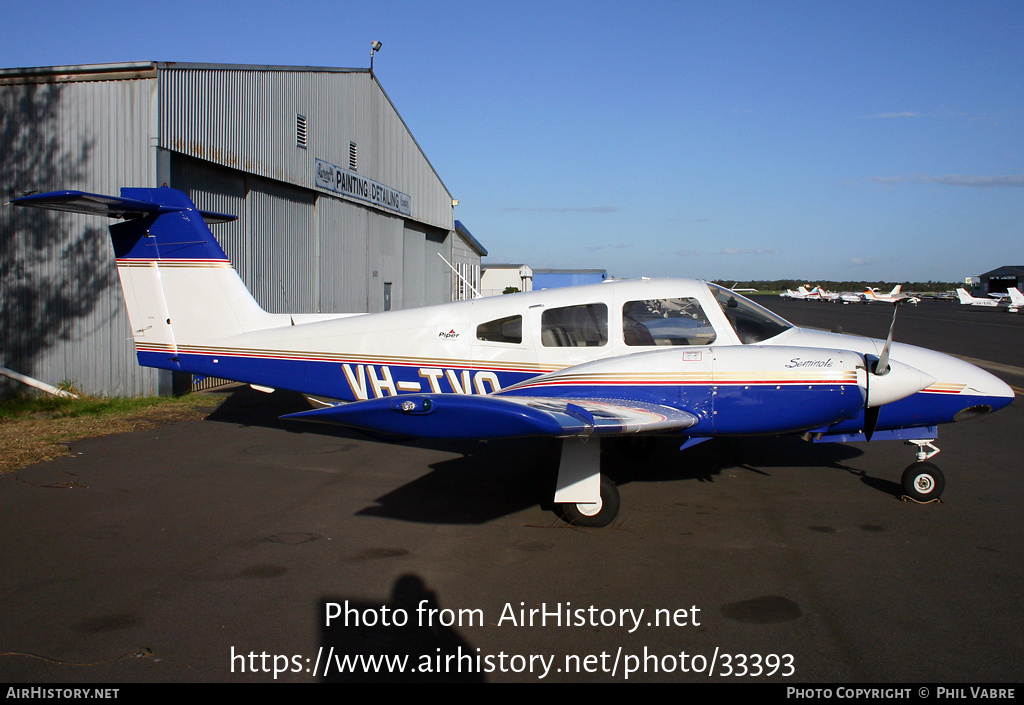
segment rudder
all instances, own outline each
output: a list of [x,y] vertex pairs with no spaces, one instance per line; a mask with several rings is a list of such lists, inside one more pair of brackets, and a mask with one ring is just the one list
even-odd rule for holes
[[17,205],[126,219],[110,227],[121,282],[140,364],[178,370],[178,347],[202,343],[281,324],[275,317],[261,308],[247,289],[208,227],[207,222],[226,222],[236,217],[198,210],[184,192],[163,188],[121,188],[121,198],[71,191],[35,195],[11,201]]

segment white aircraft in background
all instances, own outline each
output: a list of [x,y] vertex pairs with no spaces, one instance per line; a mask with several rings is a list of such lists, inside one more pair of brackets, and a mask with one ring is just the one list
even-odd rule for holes
[[868,287],[862,294],[863,300],[869,303],[879,302],[896,304],[902,301],[915,305],[920,302],[920,298],[907,294],[901,293],[901,285],[896,285],[888,294],[880,293],[876,289]]
[[936,453],[937,425],[986,415],[1011,403],[1015,391],[993,375],[957,358],[914,346],[881,340],[798,328],[733,291],[699,280],[627,280],[581,287],[530,292],[371,314],[271,314],[259,307],[206,224],[234,218],[198,210],[186,194],[167,188],[124,188],[119,197],[64,191],[19,198],[13,204],[121,218],[109,228],[140,365],[241,381],[264,391],[280,388],[318,397],[327,405],[285,417],[407,437],[446,439],[557,438],[562,443],[554,500],[566,522],[589,526],[607,526],[619,512],[619,490],[600,470],[600,438],[636,438],[638,434],[675,436],[682,450],[719,436],[794,435],[815,441],[900,440],[918,445],[917,460],[902,473],[903,494],[920,502],[938,499],[946,483],[940,470],[927,460]]
[[828,291],[819,286],[817,286],[812,289],[808,298],[812,300],[824,301],[833,303],[840,300],[840,294]]
[[784,292],[779,294],[780,297],[801,300],[805,300],[810,296],[810,292],[805,286],[801,286],[795,291],[788,289]]
[[1010,298],[1010,304],[1008,308],[1008,312],[1013,313],[1017,313],[1024,308],[1024,294],[1017,287],[1010,287],[1007,292]]
[[1016,288],[1009,288],[1006,295],[1007,301],[995,298],[981,298],[972,296],[966,289],[959,288],[956,290],[960,304],[970,306],[982,308],[1003,309],[1011,313],[1018,313],[1022,306],[1024,306],[1024,295]]

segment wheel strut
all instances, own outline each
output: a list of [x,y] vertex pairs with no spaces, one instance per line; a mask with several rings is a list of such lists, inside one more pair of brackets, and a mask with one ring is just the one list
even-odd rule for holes
[[[931,458],[940,452],[940,449],[934,445],[934,439],[928,439],[924,440],[910,440],[906,441],[906,445],[917,445],[918,449],[916,452],[917,462],[923,462]],[[931,450],[925,450],[926,447]]]

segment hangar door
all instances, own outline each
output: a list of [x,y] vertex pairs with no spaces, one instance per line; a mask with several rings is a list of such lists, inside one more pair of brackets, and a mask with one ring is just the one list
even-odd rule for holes
[[403,309],[447,302],[450,288],[449,269],[445,262],[451,259],[447,232],[418,223],[406,221],[404,226],[403,257]]
[[318,252],[315,211],[316,196],[310,191],[249,175],[248,181],[247,212],[253,255],[258,265],[254,271],[253,294],[265,309],[274,313],[303,313],[320,311]]
[[319,303],[319,273],[316,265],[318,252],[314,212],[316,197],[309,191],[174,154],[171,164],[171,185],[189,194],[199,208],[239,216],[237,221],[212,226],[211,230],[250,291],[262,307],[273,313],[298,313],[317,312]]
[[990,277],[988,283],[988,293],[1006,293],[1010,287],[1017,287],[1017,278],[1013,276],[1009,277]]

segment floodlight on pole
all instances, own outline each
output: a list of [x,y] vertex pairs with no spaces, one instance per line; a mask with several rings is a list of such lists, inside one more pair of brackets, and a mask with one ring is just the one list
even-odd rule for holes
[[381,49],[382,45],[381,41],[376,41],[371,42],[371,61],[370,72],[373,73],[373,62],[375,53]]

